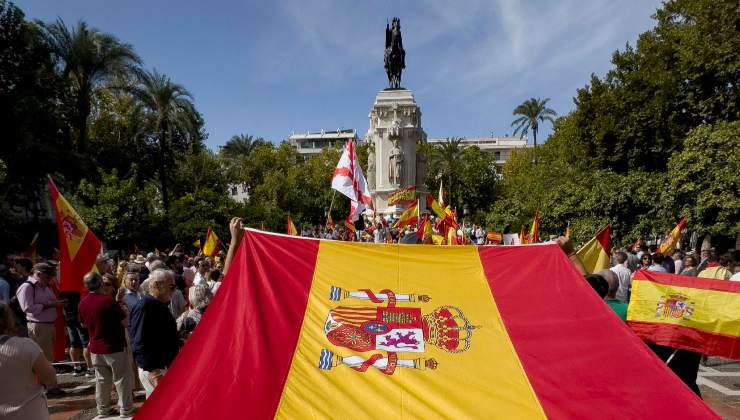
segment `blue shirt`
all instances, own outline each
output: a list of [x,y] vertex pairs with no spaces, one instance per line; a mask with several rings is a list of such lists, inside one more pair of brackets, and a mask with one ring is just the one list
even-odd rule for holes
[[176,324],[168,305],[147,294],[132,309],[130,315],[130,324],[129,329],[132,345],[133,356],[138,366],[145,371],[151,371],[168,367],[172,364],[179,350],[180,342],[177,332]]
[[667,272],[667,270],[662,266],[658,264],[651,264],[647,269],[647,271],[660,272]]
[[2,277],[0,277],[0,302],[7,304],[9,303],[10,299],[10,286],[8,282]]

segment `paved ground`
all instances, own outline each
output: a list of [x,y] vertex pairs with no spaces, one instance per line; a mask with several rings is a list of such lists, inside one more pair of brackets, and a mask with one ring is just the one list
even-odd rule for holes
[[[724,419],[735,419],[740,420],[740,362],[710,357],[705,366],[701,366],[698,381],[705,402],[711,407]],[[96,416],[94,392],[94,378],[77,378],[69,374],[60,374],[59,378],[60,384],[67,392],[67,396],[49,398],[49,406],[52,420],[72,419],[77,420],[89,420]],[[143,392],[137,392],[135,399],[136,408],[140,407],[144,400]]]

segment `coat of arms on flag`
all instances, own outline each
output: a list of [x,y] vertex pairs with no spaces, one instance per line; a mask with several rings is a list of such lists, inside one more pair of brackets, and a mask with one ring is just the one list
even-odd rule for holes
[[329,342],[335,346],[345,348],[355,352],[384,351],[387,355],[376,353],[367,358],[358,355],[342,356],[330,349],[321,349],[319,361],[319,369],[329,370],[340,365],[345,365],[359,372],[364,372],[371,366],[388,375],[392,375],[396,368],[411,368],[421,370],[437,368],[438,362],[433,358],[399,358],[397,353],[425,353],[426,345],[431,345],[450,353],[462,353],[470,348],[473,330],[481,327],[472,325],[459,308],[452,306],[441,306],[424,315],[420,307],[399,307],[398,303],[429,302],[430,298],[425,295],[397,294],[387,288],[376,294],[368,289],[350,292],[332,285],[329,295],[331,301],[352,300],[369,301],[382,306],[342,305],[331,309],[324,324],[324,332]]

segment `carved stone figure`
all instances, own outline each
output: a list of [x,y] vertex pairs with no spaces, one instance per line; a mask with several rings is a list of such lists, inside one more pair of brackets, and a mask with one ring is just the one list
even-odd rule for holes
[[398,146],[398,140],[393,140],[393,148],[389,152],[389,182],[393,185],[398,186],[402,183],[403,175],[403,160],[404,158],[402,150]]
[[424,184],[427,167],[427,160],[424,151],[422,147],[418,147],[416,159],[416,185],[418,186]]
[[376,164],[375,159],[376,161],[374,146],[372,142],[369,147],[368,154],[368,186],[371,191],[375,190],[376,184],[376,180],[375,176],[376,172]]
[[391,26],[386,26],[385,54],[384,59],[384,65],[387,75],[390,89],[400,89],[402,71],[405,67],[405,51],[403,48],[401,32],[400,19],[394,16]]

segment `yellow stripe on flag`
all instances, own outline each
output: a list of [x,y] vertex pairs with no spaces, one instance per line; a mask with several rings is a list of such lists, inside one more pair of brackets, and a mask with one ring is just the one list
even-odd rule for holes
[[585,269],[589,273],[593,273],[603,269],[608,269],[610,266],[610,257],[611,247],[609,244],[605,250],[604,243],[610,244],[610,234],[611,230],[608,225],[603,229],[593,238],[577,251],[577,254]]
[[[373,413],[374,418],[411,419],[490,417],[509,418],[545,418],[544,412],[528,380],[504,326],[488,285],[475,247],[447,247],[446,264],[438,264],[440,247],[378,246],[368,244],[321,241],[304,320],[292,363],[275,417],[288,419],[301,418],[358,418],[361,413]],[[385,351],[375,350],[360,352],[330,343],[325,331],[330,311],[339,306],[347,314],[346,306],[385,308],[388,302],[376,303],[348,294],[369,288],[375,295],[388,288],[397,295],[397,308],[419,308],[423,317],[446,305],[459,308],[470,323],[481,328],[473,330],[469,349],[453,354],[425,341],[424,352],[396,352],[400,364],[390,376],[371,366],[364,372],[358,372],[345,363],[339,363],[339,358],[359,357],[367,359],[376,354],[389,355]],[[334,353],[331,370],[323,370],[318,367],[322,348]],[[341,287],[342,292],[334,294],[338,301],[330,300],[331,286]],[[435,370],[425,366],[425,361],[432,357],[438,364]],[[407,366],[414,359],[419,368]],[[358,270],[358,267],[372,267],[372,270]],[[431,300],[420,299],[420,295],[428,295]],[[459,283],[465,287],[449,287]],[[309,409],[305,401],[312,401]]]
[[[632,292],[626,320],[631,321],[678,325],[712,333],[734,336],[740,336],[740,294],[716,290],[711,290],[671,285],[666,285],[646,280],[635,279],[632,283]],[[690,313],[687,318],[682,315],[677,317],[664,315],[663,308],[670,311],[670,302],[666,302],[673,294],[681,297]]]
[[83,242],[88,232],[88,228],[74,209],[60,193],[55,203],[60,214],[61,222],[63,225],[67,240],[66,242],[68,249],[70,260],[74,261],[75,257]]

